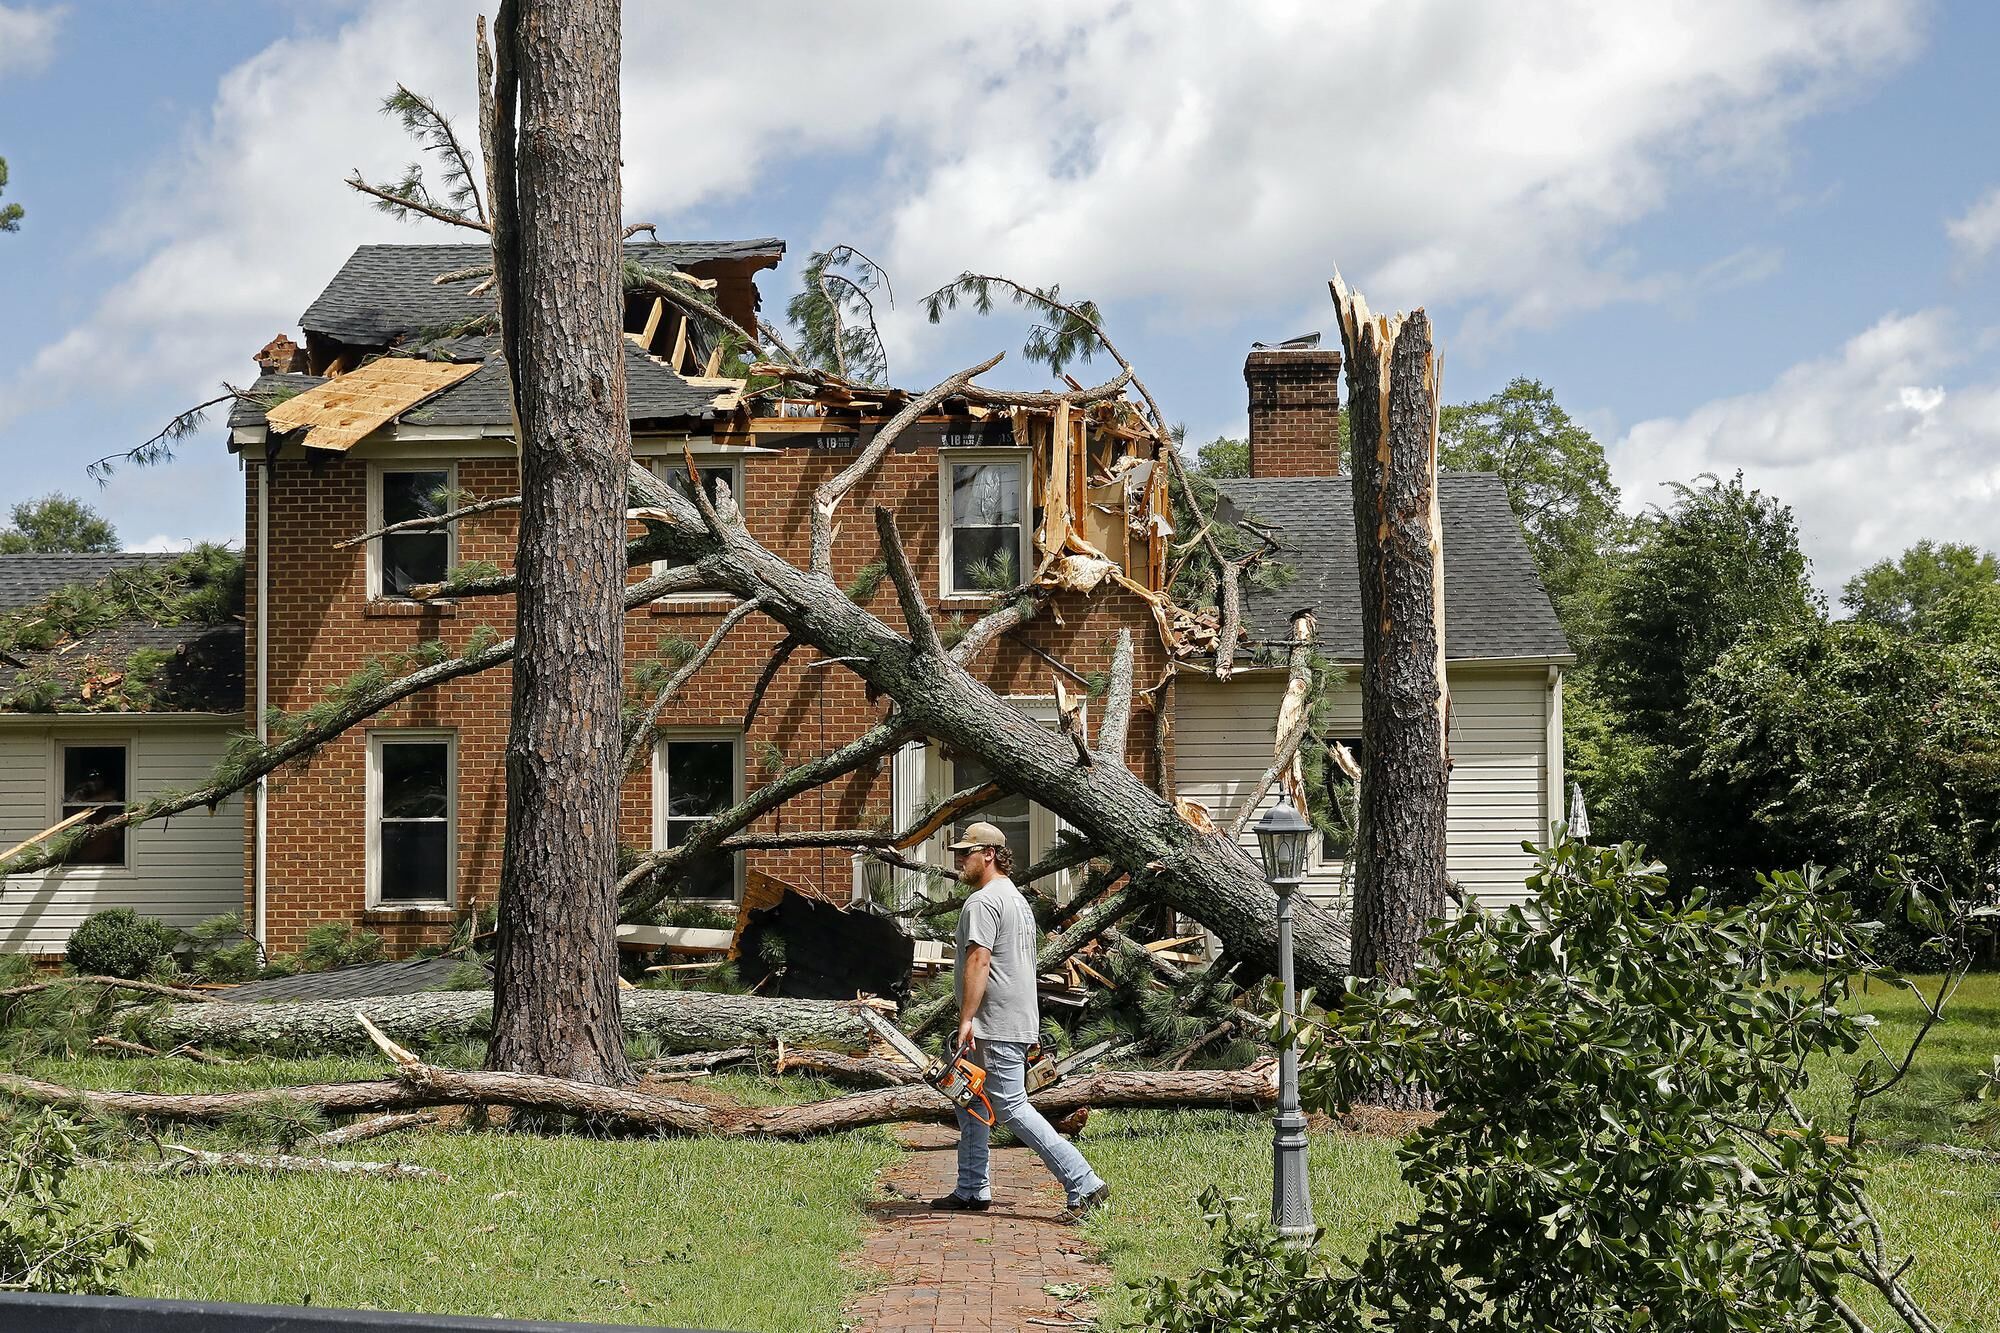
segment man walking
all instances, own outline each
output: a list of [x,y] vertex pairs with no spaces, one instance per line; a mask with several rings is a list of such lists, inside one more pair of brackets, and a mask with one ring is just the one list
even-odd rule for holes
[[[1107,1201],[1110,1190],[1074,1145],[1059,1135],[1029,1102],[1025,1088],[1026,1054],[1040,1036],[1035,966],[1039,933],[1030,905],[1009,876],[1014,861],[1001,830],[988,822],[975,822],[950,846],[958,861],[960,881],[974,890],[961,909],[957,935],[958,1047],[970,1046],[987,1072],[985,1090],[997,1119],[1037,1154],[1065,1188],[1065,1221],[1079,1221]],[[956,1191],[931,1203],[933,1211],[985,1211],[990,1205],[990,1126],[961,1109]]]

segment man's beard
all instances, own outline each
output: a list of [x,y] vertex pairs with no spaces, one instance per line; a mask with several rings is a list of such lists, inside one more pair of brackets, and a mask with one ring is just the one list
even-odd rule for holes
[[958,879],[961,884],[972,886],[976,885],[975,873],[969,865],[959,868]]

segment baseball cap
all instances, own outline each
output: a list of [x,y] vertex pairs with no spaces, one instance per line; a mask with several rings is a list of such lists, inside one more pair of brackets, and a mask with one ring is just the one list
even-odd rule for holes
[[968,850],[980,847],[994,847],[1006,845],[1006,839],[1001,830],[991,823],[980,821],[967,826],[962,832],[958,840],[950,844],[950,851]]

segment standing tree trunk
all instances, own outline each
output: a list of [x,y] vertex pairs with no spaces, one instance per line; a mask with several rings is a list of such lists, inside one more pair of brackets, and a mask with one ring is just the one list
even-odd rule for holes
[[630,452],[621,333],[620,156],[620,7],[617,0],[507,0],[496,21],[494,248],[506,360],[513,378],[521,475],[516,651],[506,768],[508,793],[490,1068],[610,1084],[632,1081],[620,1029],[615,942],[622,688],[626,481]]
[[1394,986],[1408,981],[1421,958],[1419,943],[1427,922],[1443,914],[1446,898],[1447,696],[1444,669],[1441,527],[1437,499],[1437,365],[1425,312],[1392,318],[1375,315],[1335,277],[1333,294],[1342,333],[1348,382],[1354,507],[1363,627],[1361,692],[1364,772],[1359,794],[1352,971]]

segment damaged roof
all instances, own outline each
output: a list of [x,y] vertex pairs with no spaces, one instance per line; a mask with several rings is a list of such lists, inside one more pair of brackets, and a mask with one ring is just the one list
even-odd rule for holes
[[[1569,659],[1574,655],[1550,602],[1500,476],[1491,473],[1445,472],[1439,476],[1439,504],[1444,533],[1446,653],[1448,659]],[[1290,614],[1308,606],[1316,613],[1319,645],[1335,661],[1358,661],[1362,654],[1362,626],[1351,478],[1218,479],[1226,521],[1246,515],[1274,529],[1282,548],[1277,558],[1297,572],[1294,581],[1277,590],[1244,589],[1244,621],[1251,638],[1281,642],[1289,638]]]
[[266,425],[266,410],[278,402],[326,382],[326,377],[297,373],[264,373],[239,397],[232,401],[227,424],[232,428]]
[[[198,624],[163,625],[131,620],[94,631],[85,639],[45,651],[16,651],[13,662],[0,659],[0,712],[172,712],[239,713],[244,707],[244,648],[241,624]],[[117,571],[175,561],[174,553],[117,552],[100,554],[46,553],[0,555],[0,617],[32,608],[65,586],[95,584]],[[141,649],[166,655],[143,679],[125,680],[125,666]]]
[[[302,329],[360,346],[386,346],[399,338],[459,325],[496,307],[492,291],[473,296],[478,279],[439,285],[433,281],[441,275],[489,263],[489,246],[474,243],[419,245],[372,244],[359,247],[299,319]],[[624,246],[626,258],[649,266],[684,268],[713,261],[754,261],[760,267],[772,267],[784,256],[784,242],[775,237],[738,241],[627,242]]]
[[[479,371],[403,414],[399,419],[410,424],[438,426],[507,425],[512,421],[505,364],[494,339]],[[691,384],[664,363],[651,357],[628,339],[620,339],[626,364],[628,418],[634,421],[680,417],[713,418],[717,388]]]

